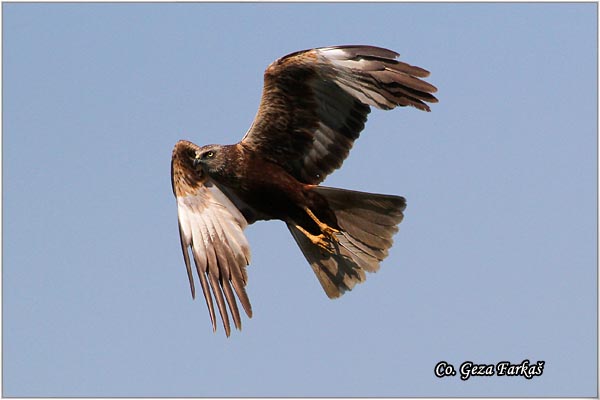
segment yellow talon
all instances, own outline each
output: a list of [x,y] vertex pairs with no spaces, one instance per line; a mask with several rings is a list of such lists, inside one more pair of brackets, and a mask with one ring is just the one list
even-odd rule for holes
[[335,240],[337,243],[337,238],[335,236],[331,235],[326,236],[326,234],[314,235],[307,231],[302,227],[298,225],[295,225],[297,229],[305,235],[313,244],[318,246],[323,250],[330,253],[334,253],[334,251],[331,240],[327,240],[330,239]]
[[329,253],[335,253],[334,244],[338,242],[338,238],[334,235],[340,232],[340,231],[320,221],[315,215],[308,207],[304,207],[305,211],[318,226],[322,234],[314,235],[309,232],[305,229],[299,225],[295,225],[297,229],[307,237],[313,244],[318,246],[323,250]]
[[324,223],[319,220],[316,216],[308,207],[304,207],[304,209],[311,218],[318,226],[322,233],[328,236],[337,241],[337,240],[333,234],[335,233],[339,233],[339,230],[335,229]]

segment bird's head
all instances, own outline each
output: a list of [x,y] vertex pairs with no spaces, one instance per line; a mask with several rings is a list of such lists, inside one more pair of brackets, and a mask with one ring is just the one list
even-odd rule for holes
[[[207,177],[217,178],[226,164],[226,158],[223,146],[216,145],[198,146],[190,141],[181,140],[175,146],[172,157],[172,176],[173,190],[176,195],[187,193],[191,193],[206,181]],[[176,193],[177,186],[181,193]]]
[[200,169],[208,174],[209,176],[213,176],[219,173],[225,164],[223,146],[217,145],[206,145],[195,150],[191,163],[194,168],[199,171]]

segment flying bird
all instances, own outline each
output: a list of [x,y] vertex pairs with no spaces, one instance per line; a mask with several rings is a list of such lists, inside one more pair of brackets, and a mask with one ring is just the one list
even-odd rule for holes
[[387,49],[371,46],[352,45],[318,48],[296,52],[283,57],[270,64],[265,71],[262,96],[256,117],[241,141],[235,144],[199,146],[183,139],[174,146],[171,167],[172,188],[177,201],[180,241],[193,299],[195,294],[192,260],[205,298],[214,332],[217,326],[213,297],[228,337],[231,330],[229,312],[237,329],[242,329],[238,301],[248,317],[252,316],[251,304],[245,289],[248,279],[246,268],[250,261],[250,247],[243,230],[256,221],[278,219],[285,223],[313,270],[328,297],[336,298],[365,279],[365,272],[377,272],[380,263],[387,255],[406,206],[405,198],[398,196],[366,193],[318,185],[332,172],[340,167],[364,127],[371,106],[386,110],[401,106],[411,106],[423,111],[431,111],[427,103],[435,103],[436,87],[420,79],[429,76],[429,71],[397,60],[400,54]]

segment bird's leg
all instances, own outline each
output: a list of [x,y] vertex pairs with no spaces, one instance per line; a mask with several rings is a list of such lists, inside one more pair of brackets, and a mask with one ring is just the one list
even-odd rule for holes
[[316,216],[308,207],[304,207],[305,212],[310,216],[312,220],[316,223],[323,234],[328,236],[336,240],[334,235],[332,234],[337,233],[339,233],[339,230],[335,229],[320,221]]
[[341,232],[320,221],[311,210],[307,207],[302,207],[305,211],[310,217],[318,226],[322,234],[317,235],[313,235],[301,226],[297,224],[294,226],[302,233],[314,244],[318,246],[322,249],[330,253],[334,253],[333,242],[337,242],[338,240],[334,234]]
[[334,252],[331,245],[331,241],[322,233],[318,236],[312,234],[299,225],[296,224],[295,227],[309,239],[313,244],[318,246],[322,249],[330,253]]

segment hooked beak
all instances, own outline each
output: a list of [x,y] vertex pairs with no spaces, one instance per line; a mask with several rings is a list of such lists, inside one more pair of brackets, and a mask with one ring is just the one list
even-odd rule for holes
[[199,157],[195,157],[192,161],[192,164],[194,168],[197,168],[201,163],[201,159]]

